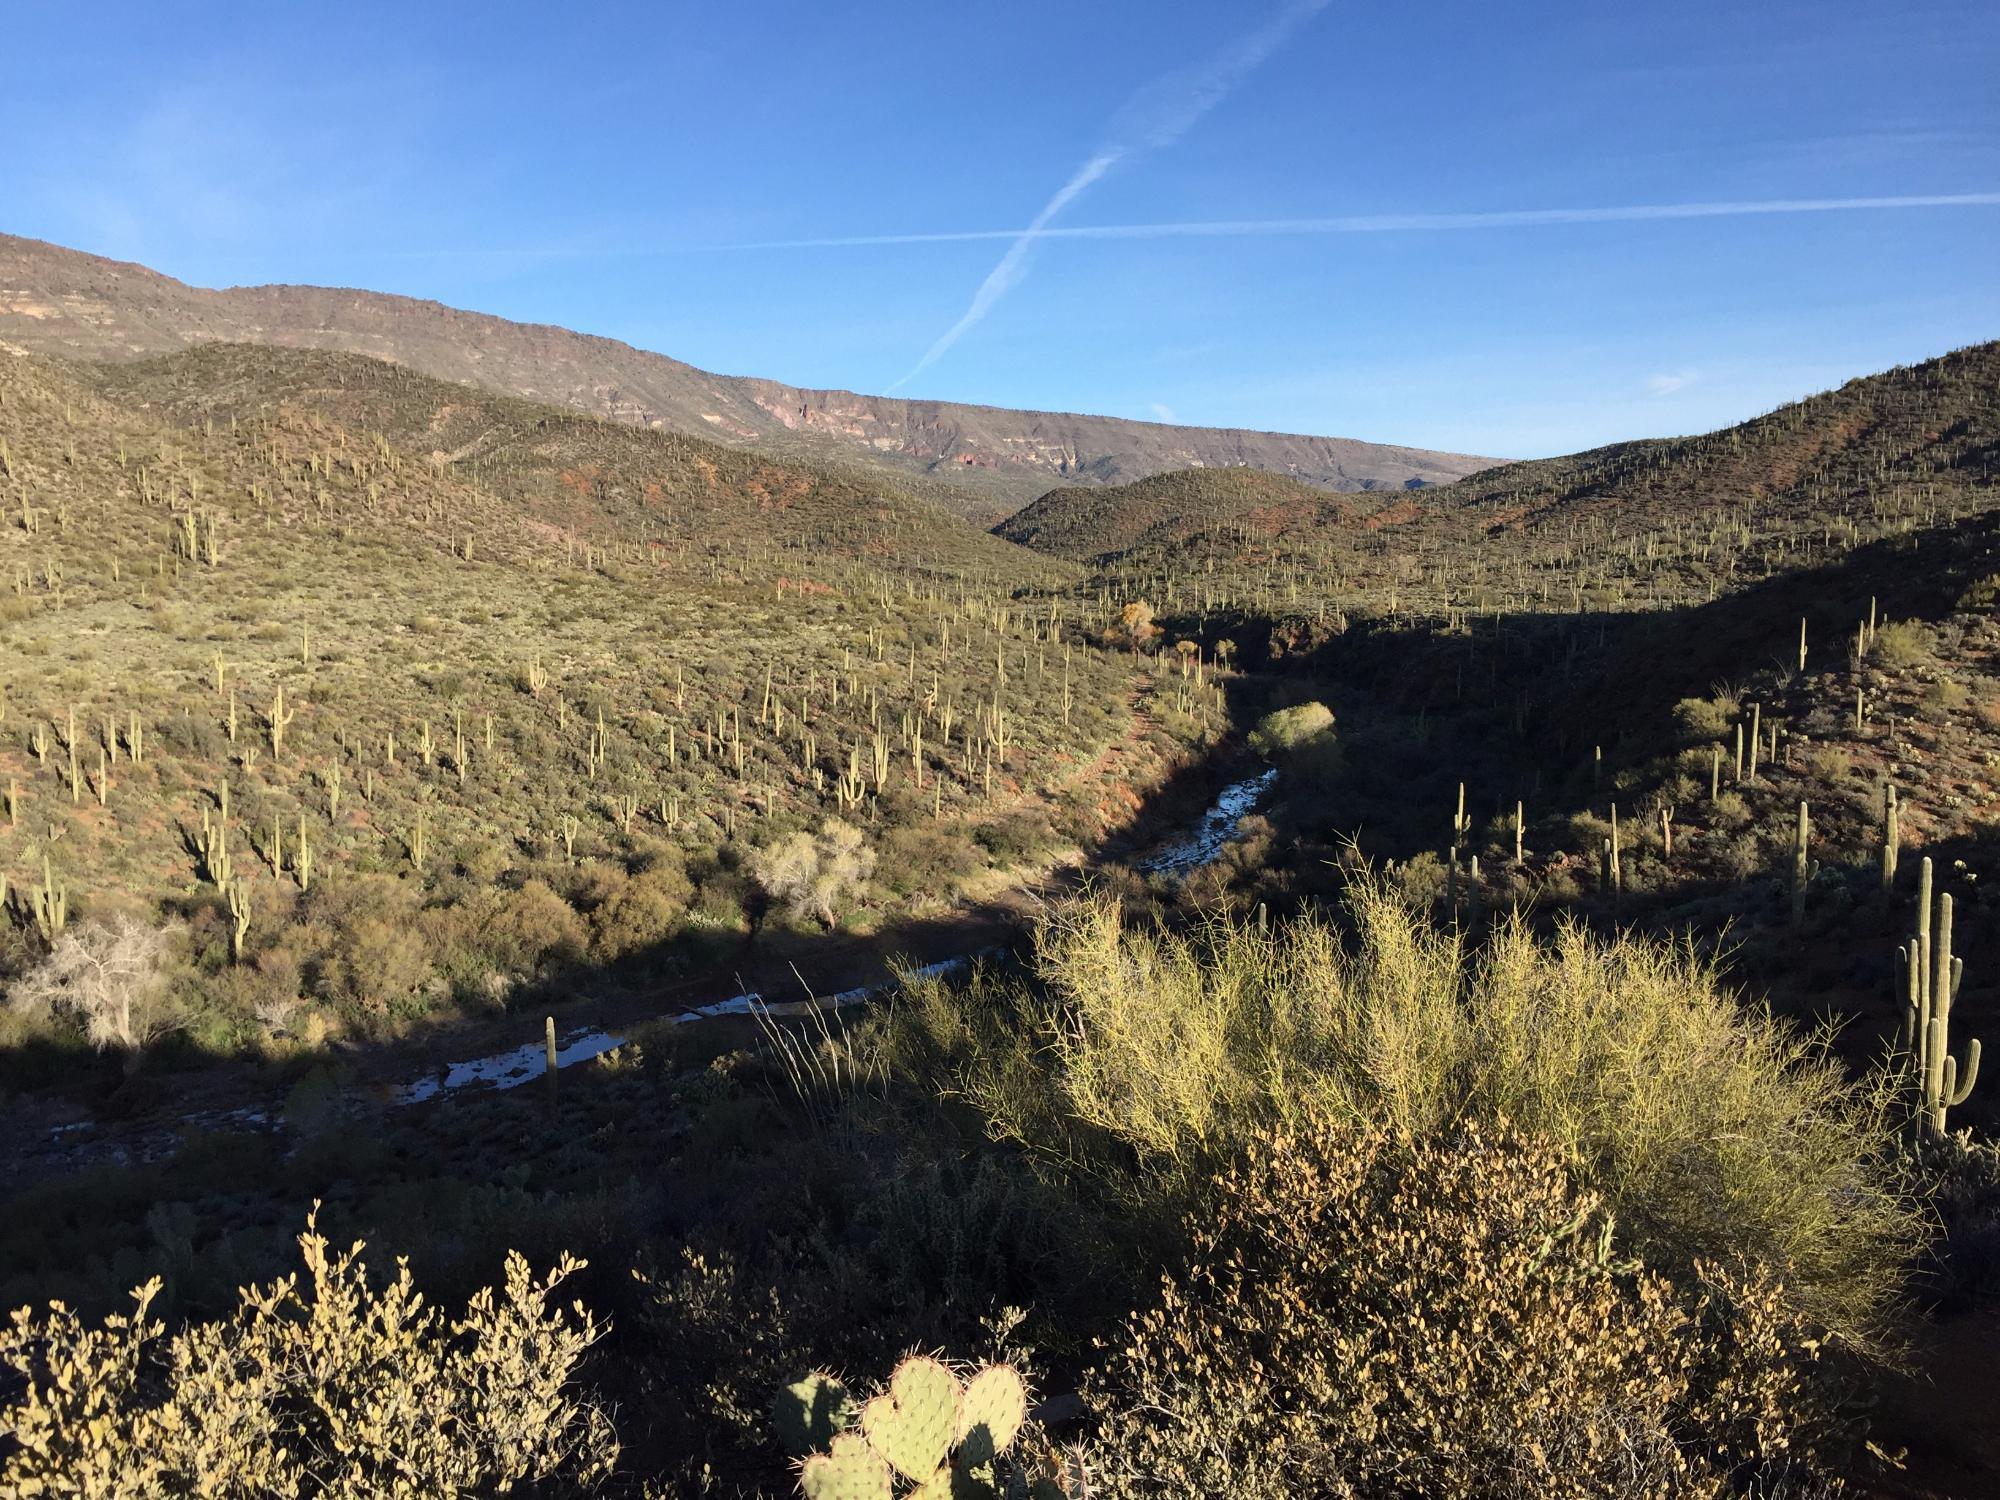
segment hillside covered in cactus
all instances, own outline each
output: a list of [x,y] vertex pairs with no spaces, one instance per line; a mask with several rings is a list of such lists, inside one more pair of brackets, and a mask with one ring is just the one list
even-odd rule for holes
[[1709,600],[1775,573],[1796,573],[1876,537],[1947,523],[1983,505],[2000,463],[2000,341],[1847,382],[1721,432],[1623,444],[1574,455],[1494,466],[1453,483],[1400,495],[1332,496],[1240,469],[1192,470],[1104,490],[1057,488],[995,528],[996,533],[1049,554],[1090,564],[1154,599],[1205,608],[1239,595],[1390,612],[1635,610]]
[[365,355],[220,343],[106,365],[0,348],[0,978],[6,1123],[0,1286],[12,1307],[0,1489],[85,1473],[155,1492],[447,1494],[1164,1497],[1971,1495],[2000,1478],[1986,1403],[2000,1318],[2000,1090],[1981,1048],[2000,1034],[2000,344],[1865,378],[1725,431],[1507,466],[1433,489],[1341,495],[1237,468],[1052,492],[988,533],[919,476],[792,461],[435,380]]
[[[1107,767],[1158,775],[1223,725],[1214,691],[1092,644],[1072,574],[966,525],[918,495],[434,382],[367,358],[223,347],[106,370],[0,356],[0,461],[11,504],[4,544],[6,871],[23,911],[62,896],[71,921],[130,911],[183,926],[188,963],[154,1018],[130,1017],[124,1044],[257,1052],[278,1037],[393,1033],[433,1015],[486,1010],[567,965],[643,956],[652,975],[706,970],[768,927],[869,934],[912,914],[937,914],[1115,830],[1129,814]],[[40,915],[8,930],[14,967],[56,934]]]

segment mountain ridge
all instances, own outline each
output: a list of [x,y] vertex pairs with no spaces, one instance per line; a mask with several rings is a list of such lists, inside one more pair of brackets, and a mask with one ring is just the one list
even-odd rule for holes
[[1153,423],[1124,418],[879,396],[713,372],[609,338],[544,323],[525,323],[399,294],[285,284],[208,289],[191,286],[147,267],[0,233],[0,336],[41,353],[96,360],[142,358],[208,342],[259,343],[373,355],[440,378],[788,457],[861,461],[892,472],[949,480],[961,496],[960,513],[990,523],[1060,484],[1114,485],[1181,468],[1250,467],[1336,491],[1416,488],[1449,482],[1491,465],[1491,459],[1349,438]]
[[1625,440],[1571,454],[1505,464],[1411,495],[1340,496],[1245,470],[1183,471],[1113,487],[1053,489],[992,528],[997,536],[1093,567],[1174,567],[1274,546],[1309,549],[1334,542],[1408,554],[1424,548],[1477,549],[1489,543],[1565,549],[1587,535],[1603,546],[1620,537],[1655,554],[1716,551],[1723,535],[1873,526],[1886,514],[1934,508],[1938,494],[1963,489],[1985,495],[2000,464],[2000,341],[1988,341],[1855,378],[1714,431],[1677,437]]

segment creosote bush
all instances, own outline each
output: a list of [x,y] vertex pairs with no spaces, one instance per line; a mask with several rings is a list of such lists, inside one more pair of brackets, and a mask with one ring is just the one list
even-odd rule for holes
[[92,1327],[59,1302],[40,1315],[22,1307],[0,1338],[0,1361],[15,1379],[0,1419],[16,1444],[0,1463],[0,1497],[190,1495],[225,1497],[432,1497],[508,1491],[523,1481],[552,1483],[554,1492],[588,1490],[611,1469],[618,1448],[607,1416],[571,1389],[576,1364],[606,1330],[581,1304],[551,1308],[551,1295],[584,1264],[566,1256],[541,1280],[517,1253],[507,1258],[503,1285],[476,1292],[461,1317],[449,1320],[417,1291],[406,1263],[381,1291],[371,1289],[358,1244],[336,1255],[310,1217],[300,1240],[307,1274],[244,1290],[231,1318],[189,1326],[164,1341],[147,1308],[161,1288],[157,1278],[135,1291],[136,1312]]
[[1167,1278],[1157,1305],[1133,1317],[1091,1399],[1101,1418],[1090,1466],[1098,1493],[1115,1497],[1228,1495],[1254,1500],[1313,1497],[1576,1497],[1732,1494],[1745,1476],[1771,1487],[1818,1437],[1818,1344],[1773,1283],[1698,1263],[1685,1287],[1626,1259],[1601,1199],[1578,1186],[1558,1152],[1475,1124],[1420,1137],[1313,1115],[1292,1131],[1258,1135],[1195,1224],[1192,1269]]

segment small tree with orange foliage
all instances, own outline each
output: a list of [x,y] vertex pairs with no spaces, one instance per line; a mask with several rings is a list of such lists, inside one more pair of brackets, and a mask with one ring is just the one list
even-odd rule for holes
[[1106,628],[1102,637],[1104,644],[1109,647],[1138,651],[1151,646],[1161,633],[1154,621],[1154,611],[1144,599],[1123,604],[1116,622]]

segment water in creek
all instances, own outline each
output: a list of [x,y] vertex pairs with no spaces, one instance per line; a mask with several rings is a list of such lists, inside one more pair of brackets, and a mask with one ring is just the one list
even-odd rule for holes
[[1188,835],[1135,866],[1141,872],[1183,876],[1216,860],[1233,839],[1240,820],[1256,809],[1277,779],[1278,771],[1274,768],[1228,785]]
[[[1182,876],[1215,860],[1234,836],[1238,823],[1261,803],[1275,781],[1278,771],[1271,769],[1228,785],[1188,833],[1137,865],[1142,872]],[[396,1089],[389,1098],[396,1105],[417,1104],[473,1085],[505,1090],[533,1082],[547,1073],[546,1042],[535,1042],[503,1053],[452,1063]],[[867,1000],[889,986],[859,988],[810,1000],[768,1002],[756,992],[736,995],[670,1018],[675,1025],[723,1016],[761,1014],[777,1018],[835,1009]],[[557,1037],[557,1070],[608,1053],[622,1044],[623,1036],[598,1028],[583,1027]],[[956,972],[970,966],[970,957],[943,960],[912,971],[911,978],[925,978]]]

